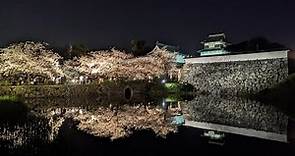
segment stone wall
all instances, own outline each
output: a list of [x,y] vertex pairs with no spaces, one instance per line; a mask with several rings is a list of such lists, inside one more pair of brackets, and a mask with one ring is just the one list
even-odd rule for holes
[[[141,82],[126,82],[122,83],[118,82],[109,82],[109,83],[85,85],[31,85],[9,86],[0,86],[0,95],[14,95],[26,98],[83,98],[92,97],[94,98],[103,97],[110,100],[114,99],[114,97],[119,97],[123,100],[135,100],[142,99],[142,97],[146,93],[147,83]],[[125,99],[125,93],[127,87],[131,90],[131,99]]]
[[287,55],[288,51],[281,51],[279,52],[274,52],[251,54],[232,55],[212,57],[205,57],[189,59],[186,60],[187,63],[184,67],[181,79],[181,82],[191,84],[196,87],[197,92],[203,92],[218,95],[246,95],[256,93],[264,89],[273,87],[275,85],[284,80],[288,77],[288,60]]
[[0,95],[14,95],[27,98],[35,98],[54,97],[81,97],[86,96],[97,95],[102,94],[105,89],[105,88],[99,85],[22,85],[18,86],[0,86]]

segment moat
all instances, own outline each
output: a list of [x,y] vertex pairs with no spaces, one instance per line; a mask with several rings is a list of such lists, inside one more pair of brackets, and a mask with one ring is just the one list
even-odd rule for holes
[[132,97],[127,89],[123,87],[125,92],[121,94],[115,91],[105,95],[73,98],[65,97],[55,97],[23,98],[22,102],[10,103],[1,103],[0,144],[0,148],[1,154],[18,155],[83,155],[92,153],[107,155],[128,154],[141,155],[168,154],[173,155],[184,154],[188,154],[197,150],[202,153],[205,152],[214,153],[219,151],[229,153],[233,152],[232,147],[236,150],[243,149],[247,146],[247,151],[251,153],[262,152],[268,148],[268,152],[279,152],[293,150],[291,144],[286,142],[221,132],[226,137],[219,140],[213,140],[203,135],[209,130],[205,129],[191,127],[183,125],[186,120],[206,123],[210,123],[257,130],[263,132],[282,135],[287,135],[287,129],[289,120],[288,116],[279,109],[271,105],[264,104],[253,100],[235,97],[213,97],[209,95],[189,94],[157,96],[151,97],[132,90]]

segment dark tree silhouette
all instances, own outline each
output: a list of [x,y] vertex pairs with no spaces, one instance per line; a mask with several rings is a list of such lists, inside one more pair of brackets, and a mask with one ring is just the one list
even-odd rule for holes
[[146,42],[143,40],[131,40],[131,46],[132,54],[135,56],[142,56],[146,54],[152,50],[152,48],[151,48],[147,46],[146,47]]
[[66,60],[68,59],[72,59],[74,57],[79,57],[88,53],[89,51],[88,47],[85,45],[80,43],[78,44],[70,44],[64,47],[53,47],[54,50],[58,52],[57,53],[61,56]]
[[74,44],[72,47],[71,57],[79,57],[83,55],[87,54],[87,53],[89,50],[86,45],[79,43],[81,44]]
[[283,45],[278,43],[272,42],[271,42],[267,39],[263,37],[258,37],[245,41],[241,42],[237,44],[230,45],[226,47],[226,50],[233,52],[244,52],[242,53],[253,52],[265,51],[272,50],[279,50],[288,49]]

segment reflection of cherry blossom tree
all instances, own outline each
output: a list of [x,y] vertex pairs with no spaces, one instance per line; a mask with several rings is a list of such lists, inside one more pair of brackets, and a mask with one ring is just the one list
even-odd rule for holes
[[104,137],[109,137],[112,139],[116,139],[129,136],[133,133],[133,130],[140,130],[149,129],[154,131],[158,135],[164,137],[168,134],[172,132],[172,133],[177,131],[177,126],[173,125],[168,121],[164,118],[165,112],[160,108],[153,106],[143,106],[139,105],[135,106],[124,105],[119,108],[114,110],[110,108],[106,107],[98,107],[90,111],[78,108],[62,108],[48,109],[43,115],[50,120],[56,133],[61,126],[60,121],[64,121],[65,118],[69,118],[74,120],[78,122],[77,128],[87,133],[91,134],[95,136]]

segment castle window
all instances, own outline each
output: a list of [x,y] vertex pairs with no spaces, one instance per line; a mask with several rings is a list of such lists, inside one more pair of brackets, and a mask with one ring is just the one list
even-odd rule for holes
[[213,47],[218,48],[222,48],[225,47],[221,44],[217,44]]

